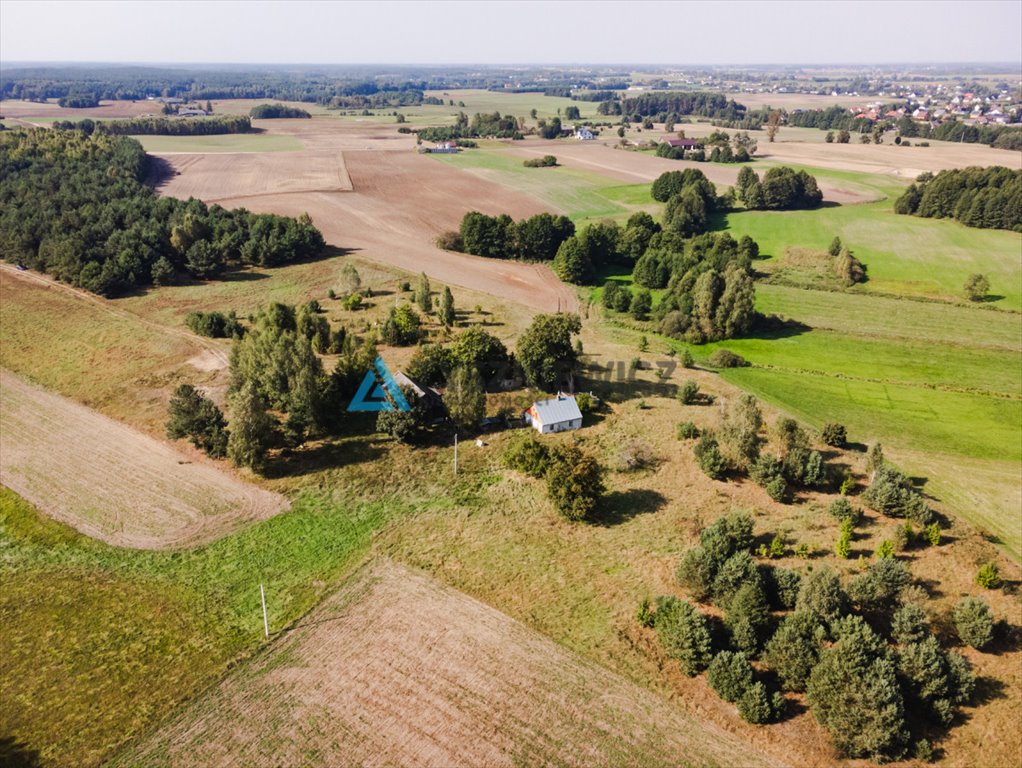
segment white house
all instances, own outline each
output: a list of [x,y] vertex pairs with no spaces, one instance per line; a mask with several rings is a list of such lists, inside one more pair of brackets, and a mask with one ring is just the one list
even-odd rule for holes
[[582,423],[582,416],[574,396],[560,396],[550,399],[536,402],[523,413],[526,422],[542,434],[572,430],[580,428]]
[[587,127],[583,126],[575,131],[575,138],[581,140],[594,140],[596,137],[594,133]]

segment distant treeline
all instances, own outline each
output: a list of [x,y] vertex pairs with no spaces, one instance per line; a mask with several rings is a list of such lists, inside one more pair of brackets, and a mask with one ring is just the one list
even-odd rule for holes
[[256,119],[304,118],[311,118],[310,113],[303,109],[289,106],[282,104],[263,104],[253,107],[250,111],[250,117]]
[[95,132],[35,129],[27,131],[8,131],[0,134],[0,248],[4,258],[50,274],[65,282],[102,295],[113,296],[138,286],[171,284],[182,271],[201,279],[216,277],[229,267],[244,264],[272,266],[318,255],[324,247],[324,239],[305,214],[298,219],[208,206],[196,199],[185,201],[158,196],[142,183],[149,170],[149,158],[135,139]]
[[649,92],[633,97],[601,102],[597,108],[598,113],[604,115],[620,115],[644,117],[662,117],[670,114],[683,115],[696,115],[726,121],[741,121],[746,117],[747,108],[719,93]]
[[108,121],[97,121],[86,119],[79,121],[54,121],[53,128],[57,130],[77,130],[89,134],[132,135],[166,135],[171,136],[228,134],[253,132],[249,116],[230,115],[205,118],[145,117]]
[[980,228],[1006,229],[1022,232],[1022,171],[999,166],[984,168],[975,167],[942,171],[935,176],[929,173],[923,174],[895,202],[895,213],[934,218],[952,218],[968,226]]

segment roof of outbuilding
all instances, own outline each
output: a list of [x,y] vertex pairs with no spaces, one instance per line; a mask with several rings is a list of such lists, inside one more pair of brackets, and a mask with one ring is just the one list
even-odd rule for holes
[[583,418],[574,397],[563,397],[534,402],[533,407],[543,424],[559,423]]

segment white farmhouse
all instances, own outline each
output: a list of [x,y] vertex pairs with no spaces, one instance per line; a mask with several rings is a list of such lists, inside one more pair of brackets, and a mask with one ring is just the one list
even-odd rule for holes
[[575,134],[575,138],[579,140],[594,140],[596,137],[594,133],[587,127],[584,126],[576,129]]
[[524,412],[525,421],[542,434],[580,429],[582,422],[582,416],[574,396],[559,396],[552,399],[537,401]]

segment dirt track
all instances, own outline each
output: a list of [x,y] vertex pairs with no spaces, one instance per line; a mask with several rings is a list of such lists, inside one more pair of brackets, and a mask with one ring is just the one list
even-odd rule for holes
[[113,764],[233,766],[319,765],[400,766],[478,766],[547,765],[580,766],[777,765],[720,729],[690,719],[652,693],[583,660],[498,611],[407,568],[383,560],[352,579],[347,586],[279,638],[270,649],[182,710],[171,722]]
[[27,382],[0,368],[0,481],[49,515],[90,536],[117,546],[150,549],[170,549],[211,541],[248,522],[268,518],[288,508],[286,499],[235,478],[209,464],[191,460],[171,447],[84,407]]

